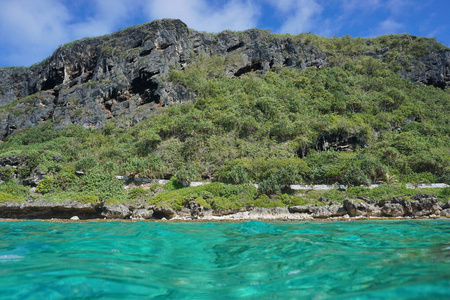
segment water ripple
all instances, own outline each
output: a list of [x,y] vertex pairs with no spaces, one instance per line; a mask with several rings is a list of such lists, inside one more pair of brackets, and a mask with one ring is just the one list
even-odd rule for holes
[[160,298],[165,299],[260,298],[280,298],[287,299],[310,298],[318,299],[341,298],[358,299],[381,298],[444,298],[450,293],[450,221],[435,221],[318,222],[314,223],[301,222],[187,223],[123,223],[119,222],[62,224],[39,222],[22,222],[0,223],[0,295],[6,299],[56,299],[69,298],[136,299]]

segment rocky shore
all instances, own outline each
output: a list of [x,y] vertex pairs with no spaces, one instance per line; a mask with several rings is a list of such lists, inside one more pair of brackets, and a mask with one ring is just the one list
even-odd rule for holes
[[145,204],[125,204],[121,203],[113,204],[100,203],[92,204],[87,204],[71,201],[58,203],[42,200],[27,203],[9,202],[0,203],[0,218],[7,219],[60,219],[83,220],[97,219],[160,220],[286,220],[313,220],[365,218],[427,218],[450,217],[450,200],[444,203],[439,201],[435,196],[424,194],[419,194],[411,197],[394,197],[388,200],[375,200],[365,197],[354,200],[344,200],[343,203],[332,202],[325,206],[305,205],[287,207],[265,208],[251,207],[243,209],[214,211],[195,202],[190,202],[189,206],[177,211],[167,207],[161,207]]

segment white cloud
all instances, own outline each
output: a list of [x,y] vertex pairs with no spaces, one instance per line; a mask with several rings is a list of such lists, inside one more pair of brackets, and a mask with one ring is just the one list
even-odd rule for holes
[[89,3],[94,4],[94,15],[89,17],[87,20],[73,24],[70,28],[71,33],[74,39],[90,36],[96,36],[111,33],[132,15],[132,13],[136,7],[136,1],[130,0],[94,0]]
[[320,16],[322,12],[323,8],[316,0],[266,0],[275,10],[277,13],[282,15],[284,19],[277,31],[284,33],[289,33],[294,34],[311,31],[314,29],[317,31],[325,31],[326,29],[324,25],[327,22],[321,22]]
[[356,10],[359,11],[370,11],[376,9],[377,9],[383,6],[382,0],[367,0],[363,1],[359,0],[344,0],[342,4],[344,11],[348,12],[352,12]]
[[49,56],[61,44],[85,37],[90,37],[110,33],[115,30],[129,18],[136,7],[133,0],[98,0],[78,2],[79,5],[92,7],[93,15],[76,16],[64,2],[59,0],[1,0],[0,5],[0,29],[1,35],[0,46],[2,61],[7,61],[9,65],[29,65],[37,62]]
[[198,30],[212,32],[218,32],[226,29],[237,30],[243,30],[256,26],[259,9],[252,1],[244,0],[234,0],[226,1],[224,5],[220,7],[215,7],[210,2],[203,0],[174,0],[170,1],[164,0],[150,0],[144,2],[144,7],[150,19],[175,18],[181,19],[184,22],[191,28]]
[[0,43],[0,47],[2,54],[2,61],[6,61],[8,65],[29,65],[43,59],[53,52],[58,45],[69,40],[67,32],[64,25],[70,21],[71,17],[69,12],[66,7],[56,0],[43,0],[39,1],[27,0],[4,0],[0,2],[0,30],[1,34]]
[[401,15],[408,11],[409,10],[414,8],[414,6],[418,6],[420,4],[414,3],[410,3],[410,1],[408,0],[388,0],[385,4],[385,6],[389,11],[391,14],[396,15]]
[[61,3],[56,0],[43,0],[39,1],[27,0],[5,0],[0,5],[0,29],[6,42],[19,46],[26,42],[30,46],[43,43],[43,41],[50,44],[66,39],[66,34],[63,24],[71,18],[66,8]]
[[381,22],[380,22],[374,33],[374,35],[378,36],[379,35],[393,34],[398,33],[402,33],[403,28],[404,30],[404,26],[403,24],[392,19],[387,19]]

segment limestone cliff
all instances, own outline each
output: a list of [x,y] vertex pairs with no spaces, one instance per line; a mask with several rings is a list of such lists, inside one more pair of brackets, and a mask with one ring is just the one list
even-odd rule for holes
[[[74,123],[85,127],[102,128],[108,118],[114,118],[130,125],[138,122],[160,107],[194,100],[196,95],[181,85],[171,82],[166,78],[170,69],[182,69],[200,55],[235,55],[241,57],[228,66],[226,73],[230,76],[240,76],[246,72],[257,71],[264,72],[272,68],[323,68],[335,63],[330,54],[313,43],[290,36],[275,35],[263,30],[253,29],[242,32],[225,31],[216,35],[190,30],[181,20],[161,20],[126,29],[107,36],[85,39],[62,46],[56,50],[52,56],[40,63],[29,68],[0,68],[0,138],[10,135],[17,129],[34,125],[47,120],[52,120],[57,128]],[[445,88],[450,87],[450,52],[447,48],[426,53],[414,58],[407,68],[398,71],[399,75],[410,80]],[[380,49],[374,52],[364,52],[357,55],[369,56],[385,60],[392,54],[388,49]],[[407,35],[399,38],[414,39],[415,37]],[[343,55],[354,56],[354,52]]]

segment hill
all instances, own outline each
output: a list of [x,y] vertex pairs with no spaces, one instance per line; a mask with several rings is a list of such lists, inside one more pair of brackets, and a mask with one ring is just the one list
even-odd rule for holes
[[[210,34],[192,30],[179,20],[162,20],[129,28],[107,36],[84,39],[59,47],[51,57],[29,68],[0,68],[0,132],[3,142],[0,146],[0,190],[6,199],[12,195],[21,199],[33,197],[76,199],[80,196],[103,200],[114,198],[120,201],[132,197],[123,190],[113,175],[124,175],[168,179],[175,176],[180,180],[208,180],[239,184],[256,183],[260,185],[259,195],[280,195],[279,186],[295,183],[343,184],[357,186],[373,183],[450,182],[450,92],[450,50],[432,39],[407,35],[391,35],[368,39],[345,37],[324,38],[310,34],[281,35],[258,29]],[[139,197],[155,202],[154,191],[136,191]],[[30,195],[29,186],[37,188]],[[83,176],[76,175],[75,171],[85,172]]]

